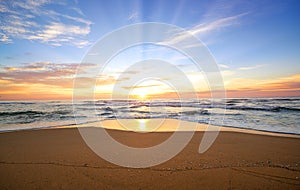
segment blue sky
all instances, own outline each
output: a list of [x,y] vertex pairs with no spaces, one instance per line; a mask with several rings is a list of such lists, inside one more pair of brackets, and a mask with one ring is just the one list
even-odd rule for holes
[[[78,64],[95,42],[108,33],[126,25],[141,22],[161,22],[176,25],[189,31],[206,44],[221,69],[225,82],[230,90],[242,90],[235,88],[240,82],[244,89],[254,88],[252,89],[262,88],[268,84],[287,82],[281,86],[289,86],[290,82],[294,82],[290,88],[292,95],[299,95],[299,87],[298,83],[300,71],[300,11],[300,2],[295,0],[279,1],[274,0],[254,1],[235,0],[231,1],[219,0],[213,1],[197,0],[135,1],[97,1],[65,0],[61,1],[43,0],[29,0],[17,1],[1,1],[0,6],[1,23],[0,28],[0,59],[2,80],[8,80],[16,84],[20,79],[16,80],[10,79],[8,71],[19,70],[11,68],[25,68],[41,62],[51,63],[53,68],[57,64]],[[257,83],[262,85],[257,87]]]

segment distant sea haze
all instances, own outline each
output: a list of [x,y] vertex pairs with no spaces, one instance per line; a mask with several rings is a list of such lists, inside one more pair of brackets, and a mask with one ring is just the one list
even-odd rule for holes
[[[80,118],[76,119],[82,123],[88,123],[98,121],[114,119],[140,119],[163,118],[169,118],[201,123],[207,123],[229,127],[250,129],[274,132],[300,134],[300,97],[294,98],[242,98],[238,99],[214,100],[213,102],[209,99],[189,100],[165,99],[149,101],[127,100],[109,100],[87,101],[81,101],[76,103],[77,114]],[[73,111],[73,105],[71,101],[2,101],[0,104],[0,131],[22,130],[27,129],[48,128],[75,125],[75,121]]]

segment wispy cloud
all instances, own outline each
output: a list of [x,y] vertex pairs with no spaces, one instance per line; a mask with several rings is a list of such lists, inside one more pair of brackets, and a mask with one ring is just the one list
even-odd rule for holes
[[139,17],[139,13],[136,11],[132,13],[128,16],[127,20],[130,21],[136,21]]
[[230,67],[228,65],[224,64],[219,64],[217,65],[221,68],[228,69]]
[[76,39],[75,37],[78,36],[82,36],[86,35],[90,32],[90,28],[88,26],[84,27],[82,27],[74,25],[68,25],[61,23],[57,23],[53,22],[55,23],[49,23],[51,24],[45,26],[44,30],[38,31],[37,31],[35,35],[28,36],[28,39],[33,40],[39,40],[43,42],[50,43],[53,45],[57,46],[61,46],[62,44],[66,42],[70,43],[79,47],[83,47],[89,43],[88,41]]
[[249,13],[244,13],[240,14],[233,16],[222,18],[215,20],[209,23],[200,24],[196,26],[190,30],[191,34],[196,35],[202,33],[210,32],[211,31],[218,30],[222,28],[228,27],[239,23],[239,19],[244,16],[248,14]]
[[257,65],[246,67],[240,67],[239,70],[246,70],[244,71],[248,70],[252,70],[260,68],[266,66],[263,64],[261,65]]
[[[201,35],[205,35],[211,32],[219,30],[223,28],[229,27],[233,25],[235,25],[239,23],[239,19],[248,14],[249,13],[244,13],[240,14],[228,17],[221,18],[210,22],[204,23],[199,24],[195,26],[190,29],[187,29],[188,34],[187,32],[177,34],[174,36],[170,36],[172,37],[163,42],[160,44],[164,44],[169,45],[178,43],[183,41],[189,38],[191,34],[196,36]],[[193,44],[189,44],[192,46],[193,46]]]
[[127,89],[139,89],[143,88],[147,90],[151,89],[153,87],[160,87],[164,85],[158,84],[152,84],[150,85],[149,83],[148,85],[144,85],[130,86],[124,86],[121,88],[129,90]]
[[[3,43],[12,43],[14,39],[24,39],[37,41],[55,46],[61,46],[67,44],[79,47],[83,47],[91,43],[84,38],[90,33],[90,27],[92,22],[84,18],[83,14],[78,9],[71,4],[66,5],[61,5],[57,2],[53,2],[49,0],[28,0],[24,1],[0,1],[0,16],[5,18],[0,20],[0,41]],[[54,5],[59,8],[55,9],[49,9],[50,5]],[[62,14],[62,12],[67,12],[70,14]]]
[[12,43],[12,40],[9,38],[4,34],[3,33],[0,39],[1,42],[8,43]]

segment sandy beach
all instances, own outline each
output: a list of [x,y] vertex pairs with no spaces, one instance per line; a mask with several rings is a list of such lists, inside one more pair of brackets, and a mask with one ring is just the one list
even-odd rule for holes
[[[90,150],[81,137],[77,128],[63,128],[59,129],[49,129],[6,132],[0,134],[0,150],[1,154],[0,161],[0,189],[300,189],[300,138],[279,136],[272,136],[264,134],[252,134],[239,131],[221,131],[218,137],[210,149],[202,155],[198,153],[199,142],[204,133],[200,131],[196,132],[187,147],[174,158],[162,164],[149,168],[139,169],[125,168],[110,163],[102,159]],[[148,147],[161,142],[170,136],[171,132],[138,133],[108,129],[109,134],[119,141],[133,147]]]

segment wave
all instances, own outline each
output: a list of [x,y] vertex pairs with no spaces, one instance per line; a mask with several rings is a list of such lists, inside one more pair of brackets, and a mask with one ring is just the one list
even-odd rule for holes
[[110,113],[107,112],[103,112],[105,113],[97,114],[98,116],[102,116],[111,115],[113,113],[108,112]]
[[247,99],[229,99],[231,100],[227,100],[226,103],[227,104],[234,104],[243,102]]
[[209,110],[196,110],[194,111],[188,111],[180,112],[180,114],[185,115],[207,115],[211,114],[207,111]]
[[276,101],[300,101],[300,99],[298,98],[273,98],[269,100]]
[[0,112],[0,116],[10,116],[27,115],[40,115],[38,116],[45,115],[50,115],[48,116],[55,115],[63,115],[70,114],[73,112],[71,111],[63,110],[59,110],[51,112],[34,111],[30,111],[32,110],[28,111],[23,111],[7,112]]
[[0,112],[0,116],[8,116],[23,115],[40,115],[44,114],[44,112],[36,111],[18,111],[16,112]]
[[108,111],[113,112],[114,110],[110,107],[106,107],[102,109],[105,111]]
[[38,104],[35,102],[1,102],[0,100],[0,105],[3,104],[3,105],[8,104],[14,104],[25,105]]
[[272,112],[289,111],[300,111],[300,109],[296,108],[284,107],[277,106],[279,107],[255,107],[239,106],[235,106],[231,107],[226,107],[226,109],[235,110],[252,111],[268,111]]
[[300,111],[300,109],[298,108],[282,107],[279,107],[279,109],[289,111]]

